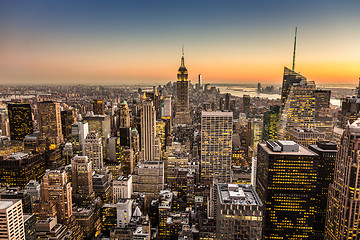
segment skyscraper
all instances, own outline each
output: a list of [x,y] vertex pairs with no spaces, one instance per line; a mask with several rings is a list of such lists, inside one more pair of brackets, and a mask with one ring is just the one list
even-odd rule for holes
[[103,156],[103,150],[101,138],[100,138],[98,133],[94,132],[90,132],[86,137],[85,139],[84,148],[84,155],[88,157],[90,163],[91,161],[92,163],[92,168],[95,172],[99,173],[103,173],[104,169]]
[[201,178],[202,182],[210,184],[213,180],[214,174],[218,172],[220,181],[227,183],[230,182],[231,159],[232,151],[232,136],[233,112],[207,112],[203,111],[201,119]]
[[315,144],[309,146],[309,149],[319,155],[318,169],[317,178],[316,191],[317,195],[316,199],[317,203],[315,209],[315,217],[314,228],[315,234],[312,239],[324,239],[324,235],[326,212],[327,202],[328,196],[329,186],[333,181],[335,164],[335,160],[337,152],[337,147],[336,143],[320,141]]
[[22,205],[21,200],[0,200],[0,239],[21,240],[25,240],[25,236],[24,223]]
[[83,155],[84,153],[84,147],[85,139],[88,134],[89,130],[88,129],[88,123],[86,122],[78,122],[73,124],[72,123],[71,128],[72,141],[73,153],[74,155],[78,154],[79,155]]
[[360,162],[359,156],[360,144],[360,120],[357,120],[350,125],[348,125],[342,136],[339,150],[336,157],[335,164],[334,181],[329,187],[328,200],[325,229],[325,239],[329,240],[360,239],[359,224],[360,205],[359,194],[360,188],[359,184]]
[[30,104],[24,103],[9,103],[8,106],[8,112],[10,131],[10,138],[11,140],[15,140],[22,141],[25,137],[27,135],[31,134],[33,131],[33,122]]
[[71,173],[72,179],[72,186],[73,190],[74,202],[80,205],[86,204],[91,204],[95,198],[95,194],[93,190],[92,173],[92,163],[87,156],[76,156],[72,158],[71,162],[72,174]]
[[278,125],[280,109],[280,106],[274,105],[276,106],[271,106],[269,110],[264,112],[263,121],[263,132],[262,137],[264,141],[276,141],[277,139]]
[[10,134],[9,120],[5,113],[0,113],[0,122],[1,136],[8,136],[9,138]]
[[319,89],[315,91],[316,100],[315,109],[317,111],[319,111],[324,108],[328,108],[330,104],[331,92],[330,90],[321,90]]
[[104,115],[104,101],[101,99],[93,99],[93,109],[94,115]]
[[243,111],[246,115],[246,117],[249,117],[250,111],[250,96],[248,95],[243,95]]
[[[315,128],[315,93],[316,87],[314,81],[308,81],[304,78],[298,83],[293,83],[289,87],[288,95],[282,96],[282,100],[285,100],[282,111],[279,121],[278,134],[278,139],[280,140],[289,139],[288,132],[291,128],[299,127],[302,128]],[[286,86],[285,82],[282,84]],[[293,74],[288,76],[294,76]]]
[[303,147],[292,141],[268,141],[265,143],[259,143],[258,148],[256,172],[256,189],[262,202],[265,206],[264,221],[265,224],[263,236],[264,239],[313,239],[316,199],[317,169],[319,156],[315,153]]
[[360,117],[360,97],[347,97],[341,99],[341,110],[338,115],[339,127],[345,129],[348,123],[352,124],[352,123]]
[[228,93],[226,93],[225,96],[225,110],[230,111],[230,96],[232,96]]
[[40,154],[32,154],[25,152],[17,152],[12,154],[0,156],[0,182],[12,186],[18,186],[24,188],[25,186],[30,180],[35,179],[39,182],[44,175],[45,171],[45,162],[43,156]]
[[121,103],[119,109],[119,128],[130,128],[130,113],[128,105],[126,101],[125,101]]
[[290,92],[291,87],[295,84],[300,84],[301,81],[306,81],[307,79],[303,76],[286,67],[284,67],[283,81],[282,83],[281,102],[281,110],[283,110],[285,106],[286,102]]
[[216,209],[217,213],[216,224],[217,239],[228,239],[259,240],[262,238],[263,216],[263,205],[252,185],[248,184],[239,185],[237,184],[229,184],[219,183],[217,186],[217,205]]
[[75,116],[73,107],[63,111],[61,111],[61,120],[63,137],[68,141],[71,141],[71,126],[75,121]]
[[60,223],[64,224],[68,223],[72,214],[72,194],[71,184],[67,180],[67,174],[65,171],[55,170],[51,170],[47,169],[45,175],[41,183],[41,204],[55,204],[57,213],[56,215],[59,222]]
[[152,101],[148,98],[147,98],[142,102],[141,119],[141,144],[142,158],[145,160],[155,160],[155,147],[156,127],[156,113],[155,108],[153,105],[153,101]]
[[164,104],[162,113],[162,117],[163,119],[167,119],[171,118],[172,114],[172,106],[171,95],[170,97],[169,95],[164,97]]
[[56,103],[52,101],[45,101],[43,102],[39,102],[38,105],[38,124],[40,132],[41,137],[46,138],[51,145],[59,145],[63,140],[62,128],[61,123],[61,116],[60,107],[59,103]]
[[188,72],[185,66],[184,61],[184,52],[181,59],[181,65],[178,70],[176,88],[176,110],[174,123],[177,124],[190,124],[191,120],[189,110],[189,89]]
[[313,145],[317,143],[319,141],[324,141],[325,139],[326,134],[315,129],[307,129],[297,128],[293,128],[289,130],[289,136],[290,140],[294,141],[299,144],[305,147],[309,147],[309,145]]

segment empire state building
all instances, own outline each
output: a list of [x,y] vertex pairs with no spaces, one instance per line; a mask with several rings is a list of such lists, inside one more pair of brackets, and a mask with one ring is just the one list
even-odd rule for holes
[[177,98],[176,101],[176,110],[174,123],[177,124],[191,124],[191,120],[189,110],[189,89],[188,72],[185,66],[184,61],[184,53],[181,59],[181,66],[179,67],[177,76],[176,93]]

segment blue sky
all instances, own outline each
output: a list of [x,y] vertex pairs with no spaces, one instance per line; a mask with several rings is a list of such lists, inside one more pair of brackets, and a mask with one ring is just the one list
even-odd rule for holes
[[[356,76],[360,75],[360,45],[358,41],[360,37],[360,1],[157,1],[72,1],[68,0],[58,1],[33,0],[29,1],[7,1],[1,0],[0,8],[0,83],[4,84],[9,81],[16,83],[47,83],[61,79],[65,83],[94,83],[101,79],[103,84],[123,83],[129,80],[148,83],[174,81],[181,54],[181,45],[185,44],[186,62],[191,79],[195,79],[198,73],[202,73],[206,82],[280,82],[283,65],[291,66],[294,28],[298,26],[297,70],[313,80],[324,83],[337,81],[356,82]],[[255,69],[263,69],[266,74]]]

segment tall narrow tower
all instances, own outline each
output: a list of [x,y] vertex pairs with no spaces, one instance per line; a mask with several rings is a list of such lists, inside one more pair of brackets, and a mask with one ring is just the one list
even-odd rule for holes
[[215,174],[218,174],[221,181],[226,183],[230,182],[231,159],[232,147],[232,134],[233,112],[209,112],[203,111],[201,118],[201,181],[206,184],[211,184]]
[[141,142],[142,158],[146,160],[155,160],[155,148],[156,126],[156,113],[155,108],[153,104],[153,102],[150,98],[146,98],[143,102],[142,104],[141,117]]
[[185,66],[184,61],[184,51],[182,51],[181,65],[178,70],[177,78],[177,82],[176,86],[177,86],[176,92],[177,96],[176,103],[175,124],[190,124],[191,120],[189,110],[189,89],[188,72]]
[[316,86],[313,81],[308,81],[305,77],[294,71],[295,67],[296,38],[297,33],[297,29],[296,27],[295,33],[293,59],[292,70],[284,66],[284,71],[282,87],[281,100],[281,114],[279,119],[278,128],[278,140],[289,140],[288,133],[289,129],[296,127],[305,128],[315,128],[315,96]]
[[38,123],[41,137],[47,138],[50,144],[58,146],[63,140],[62,128],[61,123],[61,117],[60,104],[52,101],[46,101],[42,102],[38,102]]
[[359,184],[360,178],[360,158],[359,154],[360,146],[360,120],[358,119],[350,125],[348,125],[342,136],[340,147],[335,160],[335,165],[334,178],[333,182],[329,187],[324,239],[330,240],[360,239],[359,224],[360,203],[359,196],[360,188]]

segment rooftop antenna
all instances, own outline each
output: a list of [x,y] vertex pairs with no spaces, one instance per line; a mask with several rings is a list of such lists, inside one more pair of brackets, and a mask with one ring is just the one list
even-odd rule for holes
[[182,44],[182,57],[184,57],[184,44]]
[[296,48],[296,44],[297,30],[297,26],[295,29],[295,34],[294,45],[293,58],[292,71],[294,71],[295,67],[295,60]]

